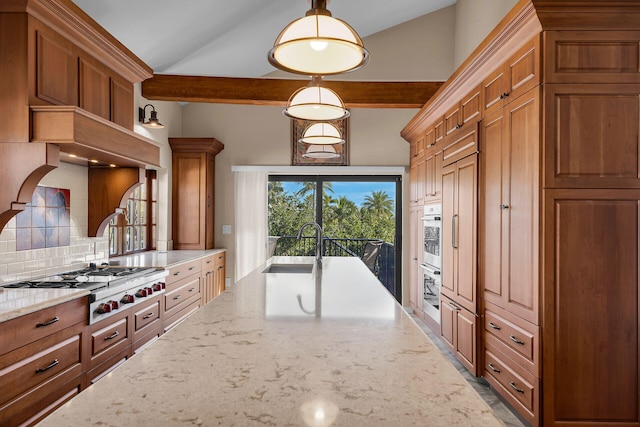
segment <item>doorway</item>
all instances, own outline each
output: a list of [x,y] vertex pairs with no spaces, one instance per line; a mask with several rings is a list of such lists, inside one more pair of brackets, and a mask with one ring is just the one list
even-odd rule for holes
[[402,185],[401,176],[349,176],[327,175],[310,176],[300,175],[270,175],[268,181],[268,229],[271,255],[313,255],[315,248],[315,234],[303,237],[300,241],[296,238],[301,226],[306,222],[315,221],[323,228],[323,256],[350,256],[361,257],[368,241],[380,244],[380,252],[372,271],[397,300],[401,302],[401,227]]

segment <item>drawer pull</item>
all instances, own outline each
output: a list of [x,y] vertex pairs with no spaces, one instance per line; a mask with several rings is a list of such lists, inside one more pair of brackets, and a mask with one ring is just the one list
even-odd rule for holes
[[509,336],[510,340],[517,344],[522,345],[526,344],[525,343],[525,342],[518,339],[515,336],[511,335]]
[[148,319],[154,316],[154,313],[152,312],[148,314],[143,317],[144,320]]
[[119,332],[117,331],[116,330],[113,334],[104,338],[105,341],[114,339],[115,338],[118,336],[119,336]]
[[39,323],[35,326],[38,328],[47,326],[57,322],[60,320],[58,316],[57,316],[47,322]]
[[195,289],[196,288],[191,288],[187,291],[189,292],[193,292]]
[[191,267],[187,270],[191,271],[195,269],[196,268],[192,266],[193,267]]
[[501,330],[501,327],[497,325],[492,322],[489,322],[488,325],[491,328],[497,330]]
[[181,298],[181,295],[178,295],[174,297],[173,300],[177,300]]
[[208,264],[209,264],[213,261],[209,260],[205,262],[207,263]]
[[180,271],[176,271],[178,272],[173,273],[173,276],[177,276],[180,275]]
[[54,359],[54,361],[52,362],[47,366],[43,368],[37,368],[35,372],[37,373],[41,373],[46,371],[58,365],[59,363],[58,359]]
[[448,301],[448,305],[456,311],[460,311],[460,308],[454,304],[449,302]]
[[501,373],[501,371],[499,369],[495,368],[495,366],[491,363],[488,364],[489,369],[496,373]]
[[521,389],[517,387],[515,383],[512,380],[509,384],[516,392],[524,394],[524,390]]

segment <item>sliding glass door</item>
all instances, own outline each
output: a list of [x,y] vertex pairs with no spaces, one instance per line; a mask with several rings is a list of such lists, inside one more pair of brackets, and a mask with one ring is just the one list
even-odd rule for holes
[[324,229],[322,247],[324,256],[347,256],[362,257],[365,251],[373,247],[378,251],[373,262],[368,265],[379,279],[397,299],[401,300],[400,272],[401,246],[401,176],[309,176],[273,175],[269,177],[268,200],[268,218],[270,250],[273,255],[313,255],[315,250],[315,230],[311,227],[306,229],[302,239],[296,238],[301,226],[306,222],[315,221]]

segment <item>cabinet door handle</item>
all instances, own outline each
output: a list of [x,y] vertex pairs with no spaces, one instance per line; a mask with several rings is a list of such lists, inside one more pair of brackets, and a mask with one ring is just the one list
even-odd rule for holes
[[460,307],[459,307],[454,304],[450,302],[448,302],[448,305],[456,311],[460,311],[461,310]]
[[58,365],[59,363],[58,359],[54,359],[54,361],[52,362],[47,366],[43,368],[37,368],[35,372],[37,373],[41,373],[46,371]]
[[510,340],[517,344],[522,345],[526,344],[525,343],[525,342],[518,339],[515,336],[511,335],[509,336]]
[[458,247],[458,243],[457,228],[458,216],[456,213],[452,218],[452,247],[455,249],[459,248]]
[[209,264],[213,261],[210,260],[207,260],[206,263]]
[[192,266],[193,267],[191,267],[187,270],[191,271],[195,269],[196,268]]
[[491,328],[497,330],[501,330],[501,327],[497,325],[492,322],[489,322],[488,325]]
[[181,298],[181,295],[178,295],[174,297],[173,300],[177,300]]
[[500,206],[499,204],[499,208],[503,210],[509,209],[509,205],[505,204],[501,204]]
[[154,313],[152,312],[148,314],[143,317],[144,320],[148,319],[154,316]]
[[500,99],[504,99],[508,97],[509,95],[510,94],[506,92],[500,95]]
[[104,338],[105,341],[114,339],[115,338],[118,336],[119,336],[119,332],[117,331],[116,330],[113,334]]
[[491,363],[488,364],[489,369],[496,373],[501,373],[500,369],[495,368],[495,366]]
[[60,320],[58,316],[55,316],[54,318],[46,322],[36,324],[37,329],[38,328],[47,326],[57,322]]
[[455,129],[459,129],[463,126],[461,124],[457,124],[455,127]]
[[517,387],[515,383],[512,380],[509,384],[516,392],[524,394],[524,390]]

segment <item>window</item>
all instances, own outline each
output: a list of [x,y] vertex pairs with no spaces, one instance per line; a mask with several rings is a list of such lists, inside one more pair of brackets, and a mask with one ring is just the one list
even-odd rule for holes
[[113,257],[156,249],[157,229],[156,223],[157,213],[157,186],[156,171],[149,169],[146,173],[146,179],[144,183],[136,188],[128,200],[124,213],[118,215],[111,220],[109,232],[109,255]]
[[296,238],[303,223],[315,221],[323,228],[322,252],[326,256],[363,256],[365,244],[371,241],[382,242],[382,253],[377,266],[379,279],[396,298],[401,299],[401,180],[400,176],[336,176],[322,175],[316,176],[270,175],[268,186],[268,224],[269,250],[272,255],[297,256],[302,255],[309,256],[315,253],[315,230],[308,228],[301,239]]

